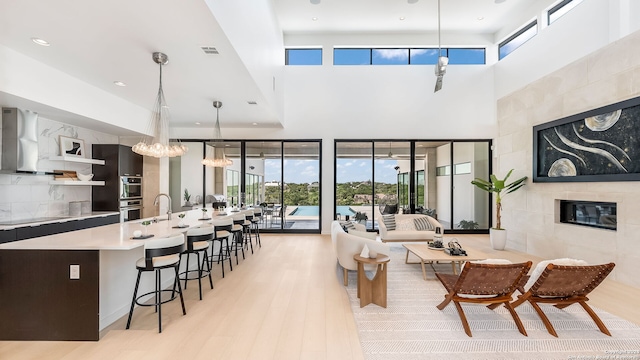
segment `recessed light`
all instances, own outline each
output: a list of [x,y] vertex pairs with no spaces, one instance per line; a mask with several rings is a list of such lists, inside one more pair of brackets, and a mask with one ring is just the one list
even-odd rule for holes
[[477,16],[477,20],[482,21],[480,20],[484,20],[484,17],[483,16],[479,16],[478,18]]
[[127,86],[127,84],[121,81],[114,81],[113,83],[118,86],[123,87]]
[[405,21],[405,17],[400,17],[399,20],[403,21],[404,19]]
[[312,17],[312,21],[316,21],[319,19],[316,17]]
[[36,37],[32,37],[31,40],[36,44],[43,46],[50,46],[50,43],[45,40]]
[[259,124],[255,122],[252,123],[253,126],[257,126]]
[[201,122],[195,122],[196,125],[201,125]]

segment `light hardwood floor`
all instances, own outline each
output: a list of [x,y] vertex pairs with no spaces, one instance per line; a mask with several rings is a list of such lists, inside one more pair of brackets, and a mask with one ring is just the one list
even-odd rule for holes
[[[341,272],[336,271],[336,262],[329,235],[262,235],[263,246],[236,267],[221,280],[219,267],[214,269],[214,291],[203,282],[203,301],[198,300],[197,283],[191,281],[186,294],[187,316],[182,316],[177,301],[163,306],[163,334],[157,334],[157,319],[151,308],[136,309],[130,331],[125,329],[126,316],[103,331],[100,342],[24,342],[0,341],[0,359],[126,359],[144,360],[152,359],[363,359],[356,328],[347,295],[342,285]],[[591,304],[640,325],[640,312],[629,299],[640,299],[640,290],[607,280],[593,294]],[[537,260],[528,255],[509,251],[497,251],[490,249],[487,236],[474,235],[470,236],[457,236],[463,245],[477,248],[493,256],[517,261],[526,259]]]

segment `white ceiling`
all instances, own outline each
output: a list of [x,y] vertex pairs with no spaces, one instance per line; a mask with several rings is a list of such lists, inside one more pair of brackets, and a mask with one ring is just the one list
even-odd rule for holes
[[[158,66],[150,59],[153,51],[162,51],[169,56],[170,61],[163,71],[164,92],[171,111],[171,126],[190,127],[202,126],[210,130],[216,115],[211,101],[218,100],[224,102],[220,112],[221,127],[263,127],[281,126],[274,106],[268,103],[206,4],[201,0],[178,1],[172,0],[113,0],[100,2],[83,0],[3,0],[0,15],[0,43],[23,54],[146,109],[152,107],[158,87]],[[308,0],[271,0],[283,33],[399,33],[432,32],[436,27],[437,0],[419,0],[412,5],[406,0],[323,0],[316,6]],[[498,5],[492,0],[442,0],[442,32],[493,34],[515,13],[527,10],[531,4],[528,0],[507,0]],[[66,113],[63,119],[50,108],[42,107],[42,115],[57,120],[74,123]],[[0,106],[15,106],[13,95],[0,93]],[[32,36],[42,38],[51,43],[50,47],[37,46],[30,40]],[[200,46],[215,46],[220,55],[205,55]],[[114,86],[113,81],[124,81],[127,87]],[[90,121],[78,116],[77,122]],[[256,101],[258,105],[249,105],[247,101]]]

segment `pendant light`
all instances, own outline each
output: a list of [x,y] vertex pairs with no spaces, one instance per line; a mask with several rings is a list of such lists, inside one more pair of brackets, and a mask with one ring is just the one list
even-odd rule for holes
[[132,151],[144,156],[150,156],[158,158],[165,157],[174,157],[183,155],[189,150],[184,144],[174,145],[169,145],[169,120],[170,122],[169,109],[165,100],[162,85],[162,66],[168,64],[168,56],[160,52],[154,52],[151,57],[160,67],[159,87],[155,104],[152,110],[151,118],[147,130],[147,134],[152,133],[154,137],[144,136],[142,140],[132,147]]
[[438,0],[438,58],[437,63],[435,67],[435,74],[437,78],[434,93],[442,89],[442,85],[443,77],[445,74],[449,59],[445,56],[442,56],[441,41],[440,16],[440,0]]
[[232,165],[233,161],[225,157],[223,144],[220,127],[219,118],[219,108],[222,107],[222,102],[218,101],[214,101],[213,105],[216,109],[216,120],[214,128],[214,137],[213,146],[210,146],[207,150],[207,156],[201,162],[203,165],[213,167],[223,167]]

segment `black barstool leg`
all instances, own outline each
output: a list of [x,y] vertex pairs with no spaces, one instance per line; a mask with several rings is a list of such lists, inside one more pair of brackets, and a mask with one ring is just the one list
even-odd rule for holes
[[159,270],[155,270],[155,274],[156,290],[154,294],[155,300],[154,308],[154,312],[158,312],[159,295],[158,291],[159,285],[158,287],[158,282]]
[[189,268],[189,259],[191,254],[189,253],[187,253],[187,258],[185,272],[185,277],[184,282],[185,280],[185,284],[184,288],[187,289],[188,284]]
[[126,329],[129,329],[132,318],[132,315],[134,310],[134,306],[136,302],[136,298],[140,280],[141,275],[142,271],[138,269],[138,273],[136,283],[134,290],[133,297],[130,310],[126,327]]
[[[202,299],[202,287],[201,283],[202,271],[202,267],[200,263],[200,256],[199,252],[196,252],[197,257],[198,273],[199,291],[199,297],[201,301]],[[185,288],[186,290],[186,286],[185,284]]]
[[235,240],[235,236],[234,234],[232,241],[232,242],[234,245],[235,251],[236,265],[240,264],[239,263],[238,256],[238,245],[236,241]]
[[212,278],[211,272],[211,268],[208,257],[206,249],[205,250],[204,252],[202,266],[204,267],[205,262],[207,266],[209,280],[211,288],[212,289],[214,288]]
[[[177,283],[179,294],[181,302],[182,309],[183,311],[183,315],[186,315],[186,310],[184,302],[182,290],[179,281],[176,281]],[[176,279],[179,271],[179,267],[175,267]]]
[[[230,271],[233,271],[232,265],[231,252],[229,246],[229,244],[228,237],[229,239],[228,235],[225,239],[226,243],[226,251],[230,266]],[[221,244],[222,246],[222,243]]]
[[[218,239],[220,240],[220,247],[218,256],[218,260],[217,263],[219,264],[221,263],[222,271],[222,275],[223,279],[225,277],[224,268],[224,259],[222,259],[222,247],[223,243],[222,244],[222,239]],[[221,261],[222,260],[222,263]]]
[[238,236],[236,236],[236,246],[240,246],[241,252],[242,252],[243,260],[245,259],[244,246],[242,239],[242,233],[237,233]]
[[[156,271],[157,275],[156,292],[156,296],[157,302],[156,300],[158,316],[159,333],[163,332],[162,331],[161,314],[161,307],[162,303],[161,294],[161,271],[162,270],[158,269]],[[178,274],[175,275],[178,276]]]

